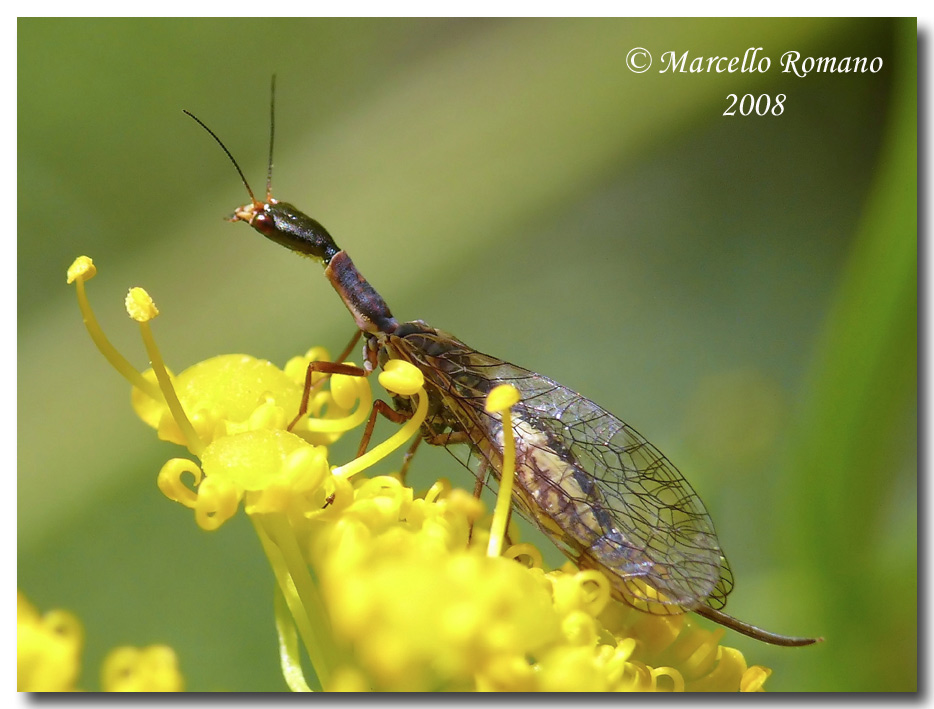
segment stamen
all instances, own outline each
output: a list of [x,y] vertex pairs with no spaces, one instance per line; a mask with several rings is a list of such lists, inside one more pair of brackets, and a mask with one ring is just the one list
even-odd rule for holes
[[487,553],[490,557],[499,556],[502,546],[510,510],[515,469],[515,440],[511,417],[510,407],[518,403],[520,397],[517,389],[510,385],[504,384],[496,387],[487,396],[486,411],[490,413],[500,413],[503,430],[503,467],[490,534]]
[[144,378],[142,374],[135,369],[131,363],[122,356],[106,337],[95,316],[86,294],[84,283],[96,274],[96,268],[89,257],[79,256],[67,270],[67,283],[75,283],[79,306],[82,314],[84,324],[94,344],[109,363],[132,385],[156,401],[162,401],[162,394],[154,383]]
[[361,377],[337,374],[331,376],[331,395],[337,404],[343,408],[349,408],[354,399],[359,399],[359,405],[353,413],[345,417],[332,419],[322,418],[304,418],[300,428],[301,432],[322,433],[343,433],[357,427],[367,419],[372,406],[372,394],[368,383],[365,378]]
[[415,413],[393,436],[379,444],[363,455],[342,466],[336,467],[331,472],[336,476],[349,477],[371,466],[403,445],[417,432],[427,416],[428,398],[424,388],[424,378],[420,371],[410,363],[399,360],[389,360],[379,376],[380,383],[390,392],[406,396],[417,396],[418,401]]
[[184,436],[190,451],[199,458],[205,447],[205,444],[194,429],[179,400],[149,326],[149,320],[157,316],[159,312],[148,293],[144,289],[137,287],[129,290],[126,300],[127,313],[139,323],[141,334],[152,368],[173,418]]

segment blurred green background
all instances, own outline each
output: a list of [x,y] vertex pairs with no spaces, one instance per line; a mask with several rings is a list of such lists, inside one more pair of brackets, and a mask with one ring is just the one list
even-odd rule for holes
[[[131,413],[127,386],[99,356],[86,334],[64,271],[77,254],[90,254],[100,269],[88,292],[109,337],[141,369],[149,365],[122,304],[128,286],[145,285],[163,312],[154,329],[167,362],[176,371],[216,353],[245,352],[279,363],[317,343],[339,351],[353,324],[317,267],[222,219],[246,197],[224,154],[180,109],[192,110],[222,136],[260,192],[267,148],[269,76],[279,74],[275,192],[323,222],[402,319],[424,318],[477,348],[555,378],[613,411],[657,444],[688,477],[710,510],[738,581],[727,611],[778,633],[825,635],[820,647],[783,650],[728,633],[750,662],[774,667],[770,690],[914,690],[917,682],[917,228],[916,26],[913,20],[20,20],[18,26],[18,585],[40,609],[68,608],[86,624],[83,687],[96,689],[101,659],[116,644],[170,643],[192,690],[282,690],[272,618],[272,578],[249,524],[241,519],[211,534],[197,530],[190,512],[164,499],[155,486],[156,471],[180,450],[157,440]],[[751,46],[773,61],[768,73],[659,74],[662,51],[738,57]],[[789,49],[807,56],[882,56],[879,74],[782,74],[778,58]],[[730,93],[786,96],[781,117],[723,117]],[[416,460],[416,482],[442,474],[469,488],[470,475],[440,450]],[[625,55],[638,45],[656,57],[649,73],[631,74]]]

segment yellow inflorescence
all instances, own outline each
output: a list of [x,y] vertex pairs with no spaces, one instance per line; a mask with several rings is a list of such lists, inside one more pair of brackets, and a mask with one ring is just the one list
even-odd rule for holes
[[83,639],[81,624],[72,614],[58,610],[41,615],[19,591],[17,597],[17,691],[74,691],[80,668],[80,656]]
[[104,691],[113,692],[175,692],[182,691],[184,687],[183,680],[178,670],[177,657],[171,648],[161,645],[156,645],[145,648],[123,647],[117,648],[109,653],[103,664],[101,686]]
[[[59,610],[51,611],[41,616],[28,600],[18,591],[17,598],[17,691],[46,692],[78,691],[77,684],[83,635],[81,624],[72,614]],[[184,684],[174,651],[165,646],[155,645],[143,649],[124,647],[111,651],[105,659],[102,672],[101,690],[105,691],[170,692],[182,690]]]
[[[137,413],[165,439],[187,446],[201,461],[179,458],[166,463],[157,484],[166,496],[194,510],[196,522],[204,529],[217,529],[243,505],[257,529],[278,583],[276,613],[283,670],[291,689],[306,689],[295,637],[300,639],[324,690],[375,690],[632,691],[761,689],[769,670],[747,666],[740,652],[718,645],[724,631],[706,632],[683,616],[660,617],[638,612],[611,598],[609,581],[599,572],[566,566],[546,573],[537,548],[515,543],[518,535],[510,528],[511,547],[489,555],[490,523],[479,500],[441,480],[421,495],[392,476],[367,478],[358,474],[416,433],[428,407],[420,371],[403,362],[390,362],[379,380],[399,396],[413,397],[415,415],[400,431],[359,458],[336,468],[329,464],[327,445],[369,415],[371,396],[366,377],[330,377],[314,372],[308,414],[290,431],[285,429],[299,407],[308,362],[327,359],[317,347],[281,369],[243,354],[216,357],[172,376],[166,369],[131,381],[159,382],[160,394],[136,386],[133,399]],[[504,389],[493,406],[505,420],[517,394]],[[505,523],[498,505],[493,526]],[[178,408],[166,404],[177,396]]]

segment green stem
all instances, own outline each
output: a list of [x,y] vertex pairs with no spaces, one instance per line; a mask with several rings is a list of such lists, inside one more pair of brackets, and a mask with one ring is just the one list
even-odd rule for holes
[[291,615],[286,601],[281,589],[277,587],[274,598],[274,609],[277,632],[279,639],[280,662],[284,679],[289,687],[294,692],[309,692],[313,691],[308,685],[301,667],[295,623]]
[[337,654],[323,602],[293,533],[284,515],[277,513],[251,516],[275,575],[280,589],[308,653],[313,668],[323,688],[327,685],[332,674]]

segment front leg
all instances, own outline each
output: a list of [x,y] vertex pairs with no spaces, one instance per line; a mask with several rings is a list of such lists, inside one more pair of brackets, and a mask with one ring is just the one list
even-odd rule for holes
[[317,361],[309,363],[307,368],[300,407],[298,413],[286,429],[291,432],[294,427],[307,413],[312,390],[321,387],[323,379],[313,386],[312,381],[312,376],[315,371],[327,374],[343,374],[351,376],[367,376],[368,372],[364,369],[353,365],[330,362]]

